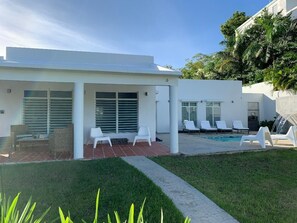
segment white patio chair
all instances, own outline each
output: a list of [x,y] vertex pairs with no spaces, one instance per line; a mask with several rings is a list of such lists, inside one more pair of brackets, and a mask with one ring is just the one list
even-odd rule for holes
[[216,121],[216,125],[218,129],[218,130],[223,131],[232,131],[232,128],[228,128],[225,121],[221,120],[222,121]]
[[253,143],[253,141],[258,141],[262,148],[266,148],[266,144],[265,143],[267,139],[271,145],[272,147],[273,145],[272,139],[268,128],[269,127],[260,127],[256,135],[243,135],[240,142],[240,146],[241,146],[243,142],[248,141],[251,143]]
[[249,128],[243,126],[242,122],[240,121],[242,120],[234,120],[233,123],[233,129],[236,130],[238,131],[236,132],[243,131],[248,131],[248,135],[249,133]]
[[209,121],[201,121],[201,127],[200,125],[201,129],[201,130],[208,131],[216,131],[219,129],[210,126],[210,125]]
[[286,134],[279,134],[271,135],[272,140],[274,140],[274,143],[277,144],[278,140],[288,140],[295,146],[293,147],[297,147],[297,126],[291,126]]
[[194,131],[200,131],[200,129],[196,127],[193,121],[184,120],[184,126],[185,128],[183,129],[189,131],[187,132]]
[[98,142],[101,141],[108,141],[110,146],[112,147],[112,144],[109,136],[104,136],[100,127],[96,127],[98,128],[91,128],[90,137],[93,141],[93,148],[95,149]]
[[149,146],[151,146],[151,137],[149,128],[145,126],[143,126],[139,128],[138,133],[135,137],[134,139],[133,146],[135,146],[136,141],[139,140],[144,140],[148,141]]

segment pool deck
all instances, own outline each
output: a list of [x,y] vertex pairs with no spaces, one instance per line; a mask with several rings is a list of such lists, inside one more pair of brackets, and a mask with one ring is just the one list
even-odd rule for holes
[[[189,155],[213,154],[220,153],[231,153],[249,151],[259,151],[275,149],[284,149],[293,147],[294,146],[287,141],[281,141],[276,145],[272,146],[266,142],[266,148],[262,149],[259,144],[260,143],[255,142],[252,144],[245,142],[241,147],[238,142],[224,142],[208,139],[205,137],[212,136],[227,136],[229,135],[240,136],[244,134],[230,133],[197,133],[179,133],[179,148],[180,154]],[[169,147],[170,143],[170,134],[157,134],[157,137],[163,141],[161,143]],[[249,134],[257,134],[253,132]]]

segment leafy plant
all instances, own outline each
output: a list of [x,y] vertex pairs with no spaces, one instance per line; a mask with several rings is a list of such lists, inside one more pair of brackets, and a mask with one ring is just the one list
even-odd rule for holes
[[[135,220],[135,210],[133,202],[132,204],[131,204],[129,213],[128,220],[125,220],[123,223],[144,223],[143,211],[144,209],[145,200],[144,200],[141,207],[136,221]],[[66,218],[61,208],[59,208],[59,211],[61,223],[73,223],[72,219],[71,221],[70,212]],[[98,223],[98,214],[99,204],[100,190],[99,188],[97,193],[96,200],[96,205],[95,214],[94,218],[93,223]],[[122,223],[122,222],[120,219],[120,217],[117,211],[114,211],[115,222],[118,223]],[[112,223],[112,221],[110,215],[108,214],[107,218],[108,222],[107,220],[108,223]],[[161,208],[161,216],[160,223],[163,223],[163,212]],[[184,221],[184,223],[190,223],[191,220],[187,217]],[[83,220],[82,220],[85,223],[87,222]]]
[[275,121],[276,120],[271,120],[267,121],[269,120],[263,120],[265,121],[261,121],[260,124],[259,122],[260,126],[267,126],[268,127],[271,132],[272,130],[273,125]]
[[23,210],[19,210],[18,207],[18,203],[20,195],[20,193],[18,193],[15,197],[11,203],[11,201],[10,196],[7,200],[5,195],[0,193],[0,223],[8,223],[12,222],[25,223],[33,222],[36,223],[40,223],[43,219],[49,210],[50,208],[47,209],[41,216],[36,218],[34,215],[34,211],[36,206],[36,202],[35,201],[32,205],[31,202],[31,197],[29,200],[26,204]]

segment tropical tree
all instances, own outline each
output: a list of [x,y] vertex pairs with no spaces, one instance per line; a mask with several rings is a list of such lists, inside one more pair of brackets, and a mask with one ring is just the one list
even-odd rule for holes
[[187,63],[186,63],[184,68],[181,69],[182,75],[181,79],[210,79],[211,74],[207,68],[210,64],[211,56],[210,56],[203,54],[196,54],[196,55],[192,57],[193,58],[187,60]]
[[222,23],[220,30],[224,37],[224,40],[220,43],[222,44],[226,46],[226,47],[225,51],[231,49],[232,52],[232,50],[236,41],[236,29],[247,20],[250,18],[243,12],[236,11],[232,16],[232,17],[227,20],[223,25]]
[[234,50],[234,53],[240,49],[245,49],[243,53],[243,62],[247,64],[250,68],[251,73],[248,77],[250,83],[257,82],[265,80],[270,81],[274,84],[275,89],[290,89],[294,86],[288,82],[295,80],[294,76],[296,61],[295,57],[297,50],[297,25],[296,20],[292,20],[290,16],[282,16],[281,13],[274,15],[264,11],[261,17],[256,18],[253,26],[247,30],[242,35],[238,35]]
[[212,54],[213,55],[198,54],[192,57],[192,59],[188,60],[184,68],[181,69],[182,73],[183,73],[182,78],[189,79],[215,79],[220,80],[229,79],[242,80],[245,67],[242,62],[242,57],[239,55],[233,56],[233,49],[235,41],[236,34],[236,29],[249,18],[244,12],[235,12],[232,17],[225,22],[221,27],[221,31],[225,39],[220,43],[225,46],[225,50]]
[[276,89],[287,90],[289,89],[297,91],[297,76],[296,71],[297,53],[297,20],[293,20],[290,15],[284,16],[280,13],[274,15],[264,11],[261,16],[257,17],[251,27],[240,34],[236,33],[236,29],[249,18],[243,13],[237,12],[221,26],[221,31],[225,38],[222,44],[226,47],[222,51],[209,55],[199,54],[195,55],[192,59],[187,61],[185,67],[181,69],[183,74],[182,78],[193,79],[214,79],[221,80],[225,79],[242,80],[243,84],[249,84],[261,82],[265,80],[271,82]]
[[[241,42],[245,45],[246,49],[244,53],[244,59],[249,65],[253,65],[261,69],[266,68],[273,64],[275,60],[288,50],[291,46],[292,40],[297,38],[293,36],[296,34],[296,25],[294,21],[290,19],[290,16],[283,16],[279,13],[275,15],[270,14],[266,11],[264,11],[263,15],[255,19],[255,24],[250,28],[244,32],[242,37]],[[240,46],[237,42],[236,47]]]

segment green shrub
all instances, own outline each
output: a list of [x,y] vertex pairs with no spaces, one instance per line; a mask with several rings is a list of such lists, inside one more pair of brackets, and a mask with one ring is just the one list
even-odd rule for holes
[[271,132],[272,130],[273,125],[275,121],[276,120],[271,120],[267,121],[269,120],[263,120],[265,121],[261,121],[260,124],[259,122],[260,126],[267,126],[268,127]]
[[[11,203],[10,198],[6,199],[6,197],[0,193],[0,223],[9,223],[13,222],[22,223],[40,223],[43,219],[50,209],[49,207],[40,217],[35,218],[33,214],[36,206],[36,201],[31,205],[31,197],[21,212],[18,208],[18,204],[20,193],[18,193]],[[144,209],[145,199],[141,207],[136,220],[135,217],[134,205],[132,202],[127,220],[123,221],[123,223],[144,223],[143,211]],[[61,208],[59,208],[59,214],[61,223],[73,223],[69,211],[67,216],[65,216]],[[98,190],[96,198],[96,206],[93,223],[98,223],[98,210],[99,204],[100,190]],[[114,211],[114,217],[116,223],[122,223],[119,215],[117,211]],[[161,208],[160,223],[163,223],[163,212]],[[109,214],[108,214],[107,218],[109,223],[113,222]],[[187,217],[184,221],[184,223],[190,223],[190,219]],[[87,221],[82,220],[83,223]]]
[[[128,216],[128,220],[125,220],[123,223],[144,223],[143,211],[145,202],[145,199],[138,214],[136,222],[135,219],[134,204],[132,203],[130,207],[129,215]],[[70,212],[66,218],[61,208],[59,208],[59,211],[61,223],[73,223],[72,219],[71,221]],[[99,205],[100,189],[99,189],[97,193],[96,200],[96,205],[95,214],[94,218],[93,223],[98,223],[98,209]],[[122,222],[120,219],[120,217],[117,211],[114,211],[115,222],[118,223],[122,223]],[[163,223],[163,212],[161,208],[161,212],[160,223]],[[112,221],[110,216],[108,213],[107,220],[108,218],[108,223],[112,223]],[[184,223],[190,223],[191,220],[187,217],[184,221]],[[81,221],[85,222],[84,220]]]
[[49,210],[50,208],[47,209],[41,216],[36,218],[34,215],[34,211],[36,206],[36,202],[34,202],[31,206],[31,197],[29,200],[26,204],[23,210],[19,210],[18,208],[18,204],[20,193],[18,193],[15,197],[12,202],[10,198],[6,199],[5,195],[0,193],[0,223],[12,223],[10,222],[27,223],[32,222],[37,223],[41,222]]

